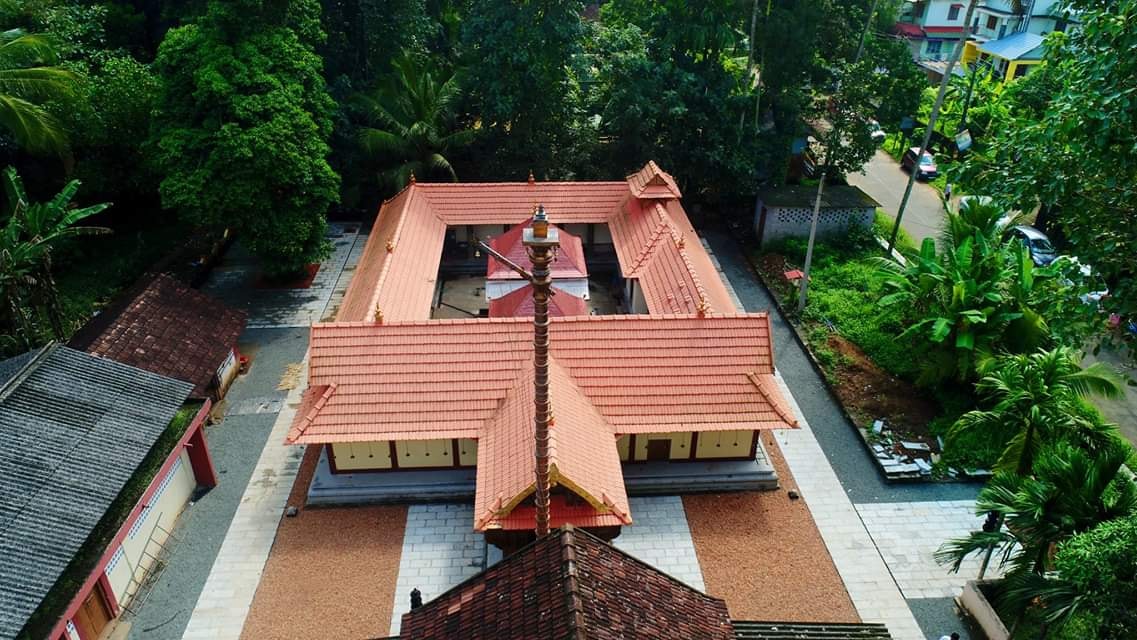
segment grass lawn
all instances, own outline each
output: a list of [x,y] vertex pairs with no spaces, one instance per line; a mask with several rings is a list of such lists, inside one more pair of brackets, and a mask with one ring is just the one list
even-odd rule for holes
[[[920,369],[920,345],[915,338],[898,338],[906,326],[893,309],[882,309],[877,302],[885,293],[876,262],[884,252],[871,234],[851,232],[839,240],[823,240],[815,246],[811,275],[809,303],[801,318],[802,333],[843,404],[861,428],[868,427],[876,418],[885,418],[895,433],[907,439],[919,439],[938,449],[935,437],[943,433],[972,402],[970,392],[948,387],[934,389],[920,388],[912,384]],[[791,239],[768,246],[754,258],[786,307],[793,308],[797,291],[780,276],[786,269],[799,268],[804,263],[805,239]],[[891,233],[892,219],[879,211],[874,226],[876,233]],[[979,461],[957,456],[953,462],[969,467],[982,466]],[[897,241],[901,248],[914,246],[903,229]]]

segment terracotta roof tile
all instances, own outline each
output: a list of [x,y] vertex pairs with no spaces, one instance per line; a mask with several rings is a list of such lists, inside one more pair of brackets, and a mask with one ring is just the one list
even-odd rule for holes
[[235,346],[245,324],[246,316],[244,312],[228,308],[221,302],[180,282],[168,274],[159,274],[146,284],[133,296],[95,320],[101,330],[95,335],[85,335],[84,344],[71,344],[90,353],[161,375],[193,383],[194,387],[191,397],[204,398],[209,395],[217,371]]
[[[576,236],[556,227],[556,225],[549,225],[558,231],[560,246],[556,256],[549,269],[552,279],[569,278],[587,278],[588,273],[584,255],[582,241]],[[526,248],[522,242],[523,230],[530,225],[531,218],[511,228],[503,234],[491,239],[488,244],[494,249],[516,264],[531,271],[533,267]],[[491,258],[488,262],[487,279],[521,279],[521,275],[500,262]]]
[[[532,285],[526,285],[506,295],[489,302],[489,317],[532,317],[534,313],[534,306]],[[554,286],[552,290],[553,294],[549,302],[549,311],[550,317],[559,317],[588,315],[590,311],[586,301]]]
[[650,161],[638,172],[627,177],[627,183],[634,197],[644,199],[674,199],[681,198],[682,194],[672,176],[663,171],[654,161]]
[[[629,508],[612,428],[591,404],[566,371],[550,357],[550,401],[554,418],[550,427],[549,458],[551,487],[563,487],[588,503],[588,508],[581,507],[574,510],[576,516],[594,517],[609,514],[607,518],[594,518],[615,524],[630,524]],[[533,365],[528,363],[495,417],[487,424],[479,441],[479,460],[475,500],[475,529],[502,528],[533,529],[532,508],[518,515],[513,511],[534,491],[535,459],[535,441],[533,437]],[[563,518],[566,505],[558,503],[552,511]],[[574,518],[572,522],[579,525],[585,524]]]
[[696,590],[576,528],[570,526],[538,540],[402,617],[400,640],[437,640],[461,637],[465,640],[531,640],[537,638],[588,638],[592,640],[617,640],[631,638],[687,638],[703,640],[734,640],[735,635],[725,603]]
[[[495,318],[397,323],[321,323],[312,328],[309,377],[311,386],[337,384],[336,392],[306,429],[290,438],[289,442],[315,443],[402,438],[418,439],[472,437],[492,418],[532,357],[532,325],[528,319]],[[688,430],[695,431],[780,428],[789,426],[770,398],[781,397],[777,389],[759,390],[748,376],[774,373],[768,315],[762,313],[725,316],[583,316],[551,320],[551,354],[617,434]]]

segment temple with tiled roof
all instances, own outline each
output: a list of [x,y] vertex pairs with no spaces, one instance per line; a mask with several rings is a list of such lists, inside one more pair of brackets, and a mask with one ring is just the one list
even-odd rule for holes
[[[547,393],[551,410],[547,456],[551,527],[572,523],[608,540],[634,521],[627,494],[774,487],[777,480],[760,447],[759,432],[797,426],[786,388],[775,372],[769,317],[764,313],[741,313],[678,201],[680,193],[672,178],[652,163],[620,183],[414,184],[384,203],[336,321],[312,326],[307,390],[286,442],[325,446],[309,491],[309,503],[472,498],[475,505],[473,528],[513,549],[533,536],[535,509],[534,395]],[[535,376],[534,297],[524,279],[508,309],[483,318],[433,319],[443,242],[448,226],[529,224],[537,204],[559,225],[600,224],[616,249],[622,314],[591,315],[581,306],[558,308],[570,295],[560,292],[548,302],[547,376]],[[524,272],[529,265],[506,229],[497,247],[483,246]],[[590,272],[571,240],[562,271]],[[550,265],[554,294],[558,266]]]

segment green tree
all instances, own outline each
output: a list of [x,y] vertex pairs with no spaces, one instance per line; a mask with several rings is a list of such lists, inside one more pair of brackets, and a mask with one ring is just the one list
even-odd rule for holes
[[1039,451],[1050,443],[1066,440],[1078,442],[1091,452],[1109,447],[1116,437],[1114,427],[1103,423],[1096,411],[1086,405],[1085,400],[1093,395],[1112,398],[1121,394],[1119,378],[1105,365],[1098,362],[1082,369],[1075,352],[1065,347],[1027,354],[1004,356],[990,362],[975,390],[989,408],[967,412],[948,432],[948,447],[965,435],[987,441],[1004,449],[996,465],[999,470],[1024,476],[1030,474]]
[[563,171],[581,128],[580,89],[572,69],[581,50],[583,27],[581,21],[582,2],[578,0],[470,0],[462,27],[462,58],[468,71],[464,84],[484,131],[485,177],[493,179],[521,179],[530,168],[540,177]]
[[326,161],[334,104],[325,89],[321,61],[313,49],[323,38],[319,22],[320,6],[315,0],[211,0],[200,22],[169,31],[154,64],[164,83],[153,136],[158,164],[166,176],[160,187],[163,204],[198,226],[235,229],[271,273],[292,273],[327,254],[325,212],[337,196],[338,178]]
[[73,73],[57,66],[58,59],[54,48],[47,38],[18,29],[0,30],[0,124],[21,146],[33,153],[64,153],[67,148],[67,134],[65,126],[56,119],[44,105],[46,101],[70,97],[74,92],[76,77]]
[[1137,0],[1102,2],[1095,0],[1069,0],[1065,6],[1079,16],[1080,28],[1069,34],[1052,34],[1049,38],[1042,79],[1056,88],[1049,101],[1035,99],[1030,102],[1041,114],[1028,109],[1010,115],[988,139],[983,150],[969,159],[960,178],[970,192],[989,194],[1012,208],[1028,212],[1041,205],[1040,218],[1058,223],[1077,255],[1105,276],[1112,294],[1105,304],[1128,318],[1137,313],[1137,270],[1131,257],[1137,254],[1137,227],[1131,223],[1137,216],[1137,59],[1130,53],[1137,45]]
[[466,146],[473,138],[474,131],[467,129],[456,129],[456,109],[460,88],[457,76],[449,73],[439,73],[418,64],[408,55],[393,61],[394,73],[387,83],[369,95],[360,96],[359,103],[367,118],[377,126],[360,128],[360,141],[363,148],[379,165],[386,167],[380,177],[389,190],[396,191],[404,186],[412,173],[419,178],[427,180],[457,181],[457,177],[449,159],[450,152]]
[[81,208],[72,207],[72,201],[79,188],[79,180],[70,181],[51,201],[31,203],[20,177],[14,168],[8,167],[3,174],[6,203],[3,232],[0,237],[0,285],[3,289],[9,333],[26,347],[34,343],[39,330],[27,307],[39,309],[47,318],[51,333],[57,341],[67,337],[53,273],[52,251],[62,240],[76,236],[109,233],[109,229],[101,227],[77,226],[78,222],[102,212],[111,205],[105,203]]
[[1057,575],[1034,585],[1034,593],[1041,593],[1048,620],[1060,631],[1068,631],[1063,636],[1071,638],[1095,638],[1101,640],[1124,640],[1131,637],[1137,626],[1137,610],[1133,607],[1137,599],[1137,512],[1125,517],[1104,522],[1087,531],[1073,536],[1059,545],[1054,564]]
[[1055,443],[1040,452],[1031,477],[1004,471],[996,474],[980,493],[976,502],[976,514],[996,512],[1005,526],[996,531],[977,531],[964,538],[948,541],[935,554],[937,561],[957,572],[966,557],[992,548],[996,550],[1000,566],[1007,567],[1008,588],[997,601],[1005,612],[1021,613],[1040,595],[1037,581],[1026,576],[1040,576],[1053,569],[1056,546],[1078,534],[1092,530],[1096,525],[1132,514],[1137,506],[1137,488],[1127,476],[1119,472],[1130,450],[1127,444],[1114,440],[1110,445],[1093,454],[1068,443]]

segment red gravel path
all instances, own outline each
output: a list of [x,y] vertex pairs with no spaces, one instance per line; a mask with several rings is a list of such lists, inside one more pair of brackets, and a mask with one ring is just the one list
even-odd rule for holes
[[732,618],[742,620],[840,622],[861,622],[804,501],[788,499],[787,490],[798,488],[771,434],[763,434],[763,442],[780,478],[781,487],[778,491],[693,495],[682,497],[708,594],[725,599]]
[[[282,518],[273,547],[241,636],[243,640],[291,640],[297,638],[371,638],[388,636],[406,518],[406,508],[402,506],[374,506],[370,507],[302,509],[296,518]],[[309,447],[294,485],[289,504],[302,504],[319,452],[319,447]]]

